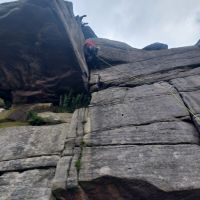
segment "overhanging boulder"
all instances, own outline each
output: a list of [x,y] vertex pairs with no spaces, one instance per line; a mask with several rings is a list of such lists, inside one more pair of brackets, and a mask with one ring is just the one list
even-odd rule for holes
[[71,89],[77,92],[83,92],[87,90],[88,71],[82,48],[84,41],[84,37],[80,25],[78,25],[74,17],[72,3],[61,0],[46,0],[42,1],[36,0],[23,0],[16,2],[1,4],[0,9],[0,36],[1,44],[0,49],[1,53],[0,58],[0,97],[9,100],[13,99],[14,103],[25,103],[52,101],[56,101],[61,93]]

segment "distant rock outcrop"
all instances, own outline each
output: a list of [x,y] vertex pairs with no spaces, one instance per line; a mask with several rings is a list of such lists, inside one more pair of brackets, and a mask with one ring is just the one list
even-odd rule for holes
[[168,49],[168,45],[166,44],[156,42],[156,43],[151,44],[143,48],[143,50],[151,51],[155,50],[159,50]]
[[88,70],[85,61],[82,48],[84,41],[84,37],[80,27],[77,23],[73,14],[72,3],[68,2],[52,0],[22,0],[16,2],[1,4],[0,15],[0,38],[1,42],[0,49],[0,97],[11,100],[15,103],[27,103],[51,101],[57,100],[60,93],[65,92],[70,89],[72,89],[77,92],[81,92],[87,89]]
[[97,36],[93,30],[92,30],[90,26],[82,26],[82,29],[85,39],[92,38],[97,38]]
[[200,40],[196,43],[195,47],[196,46],[200,47]]
[[77,22],[80,26],[84,35],[85,39],[92,38],[97,38],[97,36],[90,26],[88,26],[88,23],[84,23],[83,20],[86,16],[87,18],[87,15],[79,16],[78,14],[75,18]]

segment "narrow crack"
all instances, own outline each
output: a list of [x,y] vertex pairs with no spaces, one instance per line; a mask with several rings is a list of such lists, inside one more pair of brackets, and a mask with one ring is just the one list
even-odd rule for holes
[[[152,56],[147,54],[146,56],[148,57],[145,59],[140,59],[136,61],[130,62],[129,63],[137,64],[137,63],[141,62],[145,62],[153,60],[162,58],[166,58],[172,56],[184,54],[190,52],[197,51],[197,49],[192,49],[188,50],[185,50],[181,52],[177,53],[174,54],[174,52],[169,54],[166,54],[158,56],[157,55],[155,56],[149,57]],[[166,60],[169,61],[177,60],[177,58],[172,58],[170,59],[170,58]],[[198,56],[194,56],[189,58],[188,59],[198,58]],[[184,58],[178,58],[182,60]]]
[[4,171],[0,171],[0,176],[4,175],[4,174],[16,172],[19,173],[23,173],[27,171],[36,170],[43,170],[56,169],[56,166],[54,166],[48,165],[50,166],[45,166],[31,167],[23,169],[9,170]]
[[60,152],[56,153],[48,154],[35,155],[27,157],[18,158],[14,159],[10,159],[0,160],[0,164],[1,162],[12,161],[21,160],[34,158],[47,157],[57,156],[60,157]]
[[131,103],[136,100],[140,100],[138,101],[149,98],[151,99],[153,97],[161,97],[165,95],[166,96],[170,96],[170,95],[167,91],[165,92],[164,92],[160,94],[154,94],[145,96],[135,97],[125,97],[127,96],[127,92],[125,92],[125,96],[124,94],[121,98],[117,98],[112,101],[109,101],[101,103],[103,101],[95,103],[91,103],[89,107],[95,107],[102,106],[113,105],[122,104],[127,101],[129,103]]
[[73,159],[74,156],[72,156],[69,162],[69,166],[67,172],[67,180],[70,174],[70,171]]
[[[179,95],[182,100],[183,103],[188,110],[190,110],[191,109],[187,103],[185,101],[182,94],[181,95],[181,91],[180,93],[178,89],[176,86],[172,85]],[[195,121],[194,117],[190,111],[189,114],[189,115],[192,123],[199,134],[200,134],[200,129],[197,127],[198,125]],[[200,135],[199,137],[199,146],[200,144]]]
[[[200,64],[192,64],[194,65],[183,66],[179,66],[173,69],[166,70],[162,70],[158,72],[148,74],[144,75],[146,74],[136,76],[128,77],[124,75],[124,77],[113,79],[105,81],[102,81],[103,86],[102,89],[106,89],[110,87],[117,87],[115,86],[122,87],[134,87],[142,85],[146,83],[150,84],[160,81],[158,80],[167,81],[173,79],[172,77],[168,75],[168,76],[165,77],[155,78],[157,75],[165,74],[169,73],[174,74],[182,72],[182,73],[188,71],[188,69],[195,69],[199,67],[200,67]],[[181,76],[178,78],[186,77],[184,76],[185,75]],[[91,83],[91,86],[96,84]],[[124,73],[122,72],[121,72],[122,74]],[[116,81],[116,83],[113,82]],[[187,74],[186,76],[188,76]],[[151,76],[155,76],[153,77]]]
[[[137,60],[139,61],[131,62],[134,63],[143,62],[156,59],[160,58],[165,57],[165,58],[171,56],[179,55],[190,52],[196,51],[198,49],[193,49],[189,50],[186,50],[179,53],[175,53],[174,55],[174,53],[161,55],[160,56],[156,56],[142,60]],[[194,58],[199,57],[197,56],[193,57],[191,58]],[[176,58],[174,59],[169,59],[172,60],[176,60]],[[179,58],[182,59],[184,58]]]
[[[73,169],[71,168],[76,166],[72,166],[75,153],[75,142],[74,140],[74,145],[72,149],[72,154],[73,154],[71,159],[69,163],[69,167],[67,171],[67,180],[69,178],[71,169]],[[76,135],[76,139],[78,137],[77,133],[78,129],[78,123],[76,123],[76,129],[75,127]],[[78,110],[78,114],[79,116],[79,112]]]
[[168,145],[172,146],[179,145],[198,145],[197,143],[187,142],[177,142],[173,143],[167,142],[152,142],[148,143],[125,143],[119,144],[121,143],[111,144],[87,144],[87,142],[85,147],[105,147],[120,146],[153,146]]
[[87,122],[88,113],[88,109],[84,109],[83,118],[84,123],[82,123],[82,134],[79,138],[79,136],[76,137],[81,139],[80,145],[78,147],[80,150],[78,157],[78,160],[76,162],[76,167],[75,165],[77,172],[77,182],[79,182],[79,176],[81,168],[81,162],[83,155],[83,150],[85,146],[84,140],[85,130],[85,125],[86,123],[84,122]]
[[[111,127],[108,127],[102,128],[95,130],[94,130],[89,133],[96,133],[100,132],[105,131],[113,130],[126,127],[130,127],[134,126],[137,127],[149,125],[156,123],[169,122],[178,122],[185,121],[186,118],[187,120],[188,115],[184,115],[186,116],[174,117],[174,118],[170,120],[171,119],[167,120],[153,120],[145,123],[135,124],[128,124]],[[180,120],[175,120],[175,119],[179,119]]]

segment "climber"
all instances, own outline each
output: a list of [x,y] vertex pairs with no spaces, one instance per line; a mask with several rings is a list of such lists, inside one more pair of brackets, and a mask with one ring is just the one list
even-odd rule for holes
[[83,18],[87,17],[87,15],[79,16],[78,14],[75,18],[78,23],[78,24],[83,25],[83,21],[82,23]]
[[96,58],[98,50],[98,49],[96,45],[95,41],[89,38],[89,39],[86,40],[84,46],[84,52],[86,60],[87,63],[90,68],[95,67],[96,61],[97,59]]

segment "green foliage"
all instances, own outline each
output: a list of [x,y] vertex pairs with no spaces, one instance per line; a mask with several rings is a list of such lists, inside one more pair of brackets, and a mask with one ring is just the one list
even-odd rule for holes
[[86,143],[82,140],[80,144],[81,150],[83,150],[83,149],[86,145]]
[[82,140],[80,143],[80,154],[78,159],[75,163],[76,171],[77,169],[77,174],[79,174],[81,167],[81,161],[84,147],[86,147],[86,143]]
[[59,109],[57,110],[64,112],[72,112],[70,113],[74,112],[75,109],[84,108],[82,107],[87,107],[89,105],[91,97],[89,95],[83,94],[72,94],[74,93],[70,91],[70,92],[60,96],[59,105]]
[[81,159],[78,159],[75,163],[75,168],[76,166],[77,173],[79,173],[81,168]]
[[37,115],[37,113],[31,111],[31,112],[28,113],[28,120],[29,124],[31,124],[33,126],[40,126],[46,124],[44,120],[40,117]]

